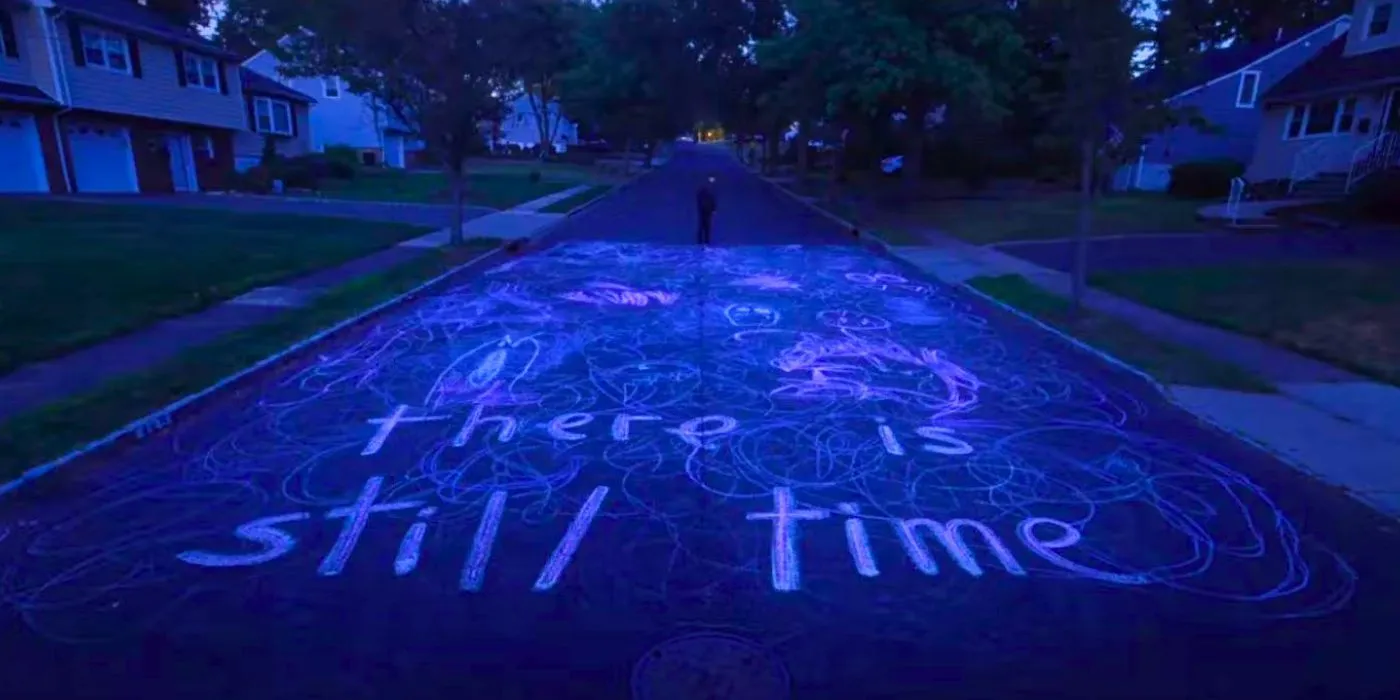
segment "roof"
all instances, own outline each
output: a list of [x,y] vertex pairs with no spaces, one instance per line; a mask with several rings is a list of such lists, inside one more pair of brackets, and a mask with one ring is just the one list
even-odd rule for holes
[[280,83],[273,79],[247,68],[239,68],[243,91],[247,93],[271,96],[307,104],[314,104],[316,100],[305,94]]
[[142,5],[133,0],[53,0],[56,7],[71,14],[101,22],[108,25],[168,42],[200,50],[205,53],[229,60],[238,60],[238,56],[209,41],[190,28],[177,25],[161,14]]
[[[1196,89],[1249,68],[1281,51],[1326,29],[1333,27],[1339,21],[1350,21],[1350,15],[1343,15],[1319,26],[1282,33],[1275,40],[1249,44],[1236,43],[1230,46],[1206,51],[1199,58],[1189,76],[1182,78],[1180,86],[1171,86],[1171,92],[1177,96]],[[1141,75],[1136,82],[1144,86],[1152,85],[1160,79],[1159,71],[1154,69]]]
[[0,102],[20,103],[59,106],[56,101],[37,87],[6,82],[0,82]]
[[1312,60],[1278,82],[1264,96],[1265,101],[1277,101],[1322,95],[1327,93],[1351,91],[1360,88],[1400,84],[1400,46],[1349,56],[1343,55],[1347,39],[1344,35],[1330,44]]

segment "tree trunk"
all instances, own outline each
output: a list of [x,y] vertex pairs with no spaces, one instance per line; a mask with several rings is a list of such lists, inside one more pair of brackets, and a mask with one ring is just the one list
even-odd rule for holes
[[464,163],[460,160],[449,166],[449,177],[451,186],[453,205],[453,223],[449,238],[449,245],[454,246],[460,246],[464,239],[464,208],[465,192]]
[[623,155],[624,163],[624,175],[630,175],[631,163],[632,139],[629,135],[624,142],[624,151]]
[[656,140],[652,138],[646,145],[644,155],[644,168],[649,169],[651,168],[655,151],[657,144]]
[[912,191],[922,177],[924,145],[924,121],[928,110],[925,104],[918,103],[906,113],[905,128],[905,150],[902,176],[907,186]]
[[794,146],[797,150],[796,165],[799,179],[805,178],[809,170],[810,165],[809,160],[810,155],[807,146],[809,140],[808,135],[808,122],[805,118],[798,121],[798,128],[797,133],[794,139]]
[[1071,302],[1073,311],[1077,314],[1081,311],[1087,283],[1088,249],[1092,226],[1092,215],[1094,180],[1094,138],[1086,137],[1081,141],[1080,194],[1078,224],[1076,233],[1072,274]]

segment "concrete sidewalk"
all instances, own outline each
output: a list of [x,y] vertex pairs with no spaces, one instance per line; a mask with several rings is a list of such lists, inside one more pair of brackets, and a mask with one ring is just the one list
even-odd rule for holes
[[[1349,492],[1386,513],[1400,516],[1400,388],[1376,382],[1250,337],[1191,322],[1091,288],[1084,301],[1089,308],[1128,322],[1149,335],[1201,351],[1213,357],[1251,370],[1277,387],[1278,394],[1255,394],[1219,389],[1171,385],[1165,389],[1177,403],[1198,416]],[[930,245],[914,247],[888,247],[891,253],[946,282],[959,284],[977,276],[1021,275],[1040,288],[1066,298],[1070,295],[1071,276],[985,247],[975,246],[933,231],[923,232]]]
[[[1400,388],[1370,380],[1258,340],[1172,316],[1091,287],[1085,299],[1086,307],[1129,323],[1150,336],[1184,346],[1247,369],[1276,386],[1278,394],[1256,394],[1212,388],[1171,385],[1162,388],[1175,403],[1205,421],[1275,455],[1279,459],[1349,492],[1352,496],[1391,516],[1400,516]],[[989,247],[976,246],[930,229],[920,232],[927,246],[889,246],[869,232],[859,231],[862,238],[946,283],[961,285],[978,276],[1020,275],[1043,290],[1067,298],[1071,291],[1070,275],[1040,266]],[[775,182],[781,190],[850,229],[859,228]]]

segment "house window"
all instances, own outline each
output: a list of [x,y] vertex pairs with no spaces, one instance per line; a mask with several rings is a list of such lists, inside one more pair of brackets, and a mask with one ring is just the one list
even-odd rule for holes
[[1307,111],[1307,122],[1302,133],[1306,136],[1322,135],[1332,133],[1338,113],[1339,102],[1335,100],[1327,100],[1311,104]]
[[215,60],[205,57],[185,53],[184,60],[184,70],[187,85],[215,91],[219,91],[218,65]]
[[1379,3],[1373,6],[1367,28],[1367,38],[1379,36],[1388,32],[1390,25],[1394,8],[1394,2],[1388,2],[1384,3]]
[[1253,108],[1256,103],[1259,89],[1260,71],[1243,71],[1240,76],[1240,81],[1237,96],[1236,106],[1242,108]]
[[127,38],[122,35],[98,29],[84,28],[81,33],[84,55],[87,65],[103,67],[117,72],[130,73],[129,48]]
[[332,77],[323,79],[323,93],[326,98],[339,98],[341,95],[341,85],[338,77]]
[[254,99],[255,131],[262,133],[291,136],[292,132],[292,111],[289,102],[259,97]]
[[1342,133],[1350,133],[1357,124],[1357,98],[1353,97],[1342,100],[1327,100],[1305,105],[1291,107],[1286,124],[1285,139],[1291,139],[1314,136],[1325,136]]
[[18,59],[18,49],[14,35],[14,30],[12,22],[8,14],[4,11],[0,9],[0,62],[8,58],[13,59]]
[[1334,131],[1337,133],[1350,133],[1356,120],[1356,115],[1357,99],[1353,97],[1342,100]]

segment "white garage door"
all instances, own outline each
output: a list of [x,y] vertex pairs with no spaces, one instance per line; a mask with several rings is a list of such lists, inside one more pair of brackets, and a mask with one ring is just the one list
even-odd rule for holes
[[385,163],[388,167],[397,168],[401,168],[405,167],[405,143],[404,138],[400,135],[386,135],[384,139]]
[[0,163],[5,164],[0,169],[0,192],[49,192],[36,124],[32,115],[0,112]]
[[74,175],[78,193],[129,193],[138,191],[134,161],[129,136],[125,128],[94,125],[70,125],[67,130]]

